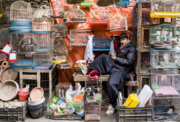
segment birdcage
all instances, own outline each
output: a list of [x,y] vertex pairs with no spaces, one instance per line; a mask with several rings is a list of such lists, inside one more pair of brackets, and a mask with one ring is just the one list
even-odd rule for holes
[[82,23],[86,22],[86,13],[85,12],[81,10],[79,6],[75,7],[74,8],[69,10],[65,12],[64,17],[64,22],[67,23],[72,23],[73,24],[78,23]]
[[91,8],[90,11],[90,21],[89,22],[91,26],[106,25],[110,24],[109,23],[109,10],[110,9],[101,7],[97,7],[95,8]]
[[155,49],[151,48],[150,51],[150,63],[153,68],[166,69],[178,69],[180,66],[180,49]]
[[63,23],[57,23],[59,24],[55,24],[52,28],[52,34],[51,32],[52,37],[57,38],[62,37],[66,37],[68,34],[68,30],[67,26]]
[[180,0],[151,0],[151,17],[154,18],[173,18],[180,17]]
[[67,48],[65,44],[65,41],[67,41],[62,38],[53,38],[51,41],[50,56],[51,62],[57,64],[65,63],[67,60],[66,55],[67,57],[68,52]]
[[110,43],[111,39],[109,38],[93,38],[93,51],[110,51]]
[[101,78],[96,79],[88,78],[87,77],[87,81],[85,83],[85,103],[97,103],[102,101],[102,82]]
[[84,30],[70,30],[70,45],[75,46],[86,46],[87,36],[87,32]]
[[19,1],[17,1],[12,4],[10,8],[10,20],[32,20],[32,11],[31,4],[21,0]]
[[40,8],[42,9],[38,9],[34,12],[33,16],[32,27],[32,32],[35,33],[46,33],[47,30],[47,32],[51,31],[51,29],[53,25],[53,18],[52,20],[51,15],[52,15],[50,9],[48,8]]
[[150,27],[150,35],[149,33],[150,37],[149,35],[150,44],[160,48],[172,48],[172,42],[173,42],[172,38],[174,37],[175,33],[175,26],[171,24],[160,24],[162,25],[158,25]]
[[114,14],[110,19],[110,32],[114,32],[128,30],[128,27],[127,20],[126,16],[124,16],[120,13],[118,12]]
[[178,70],[174,70],[170,69],[172,70],[151,70],[151,83],[152,89],[153,89],[156,96],[176,96],[180,95],[179,93],[180,91],[180,81],[179,83],[180,77],[180,73],[179,75]]
[[44,33],[36,34],[38,33],[33,33],[32,35],[35,39],[36,37],[36,39],[38,43],[37,47],[35,51],[36,52],[49,52],[50,51],[50,47],[51,41],[50,33]]
[[51,63],[50,56],[49,52],[35,52],[35,54],[33,56],[33,62],[35,66],[34,65],[34,69],[44,70],[48,70],[52,67],[50,66],[53,66],[53,63]]

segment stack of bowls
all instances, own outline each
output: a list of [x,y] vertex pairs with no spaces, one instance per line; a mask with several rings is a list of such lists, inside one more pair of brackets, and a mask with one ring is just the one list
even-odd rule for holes
[[38,87],[34,88],[33,88],[30,93],[30,98],[29,96],[27,106],[30,114],[32,118],[38,118],[42,116],[43,116],[44,112],[45,100],[44,96],[44,92],[42,88]]
[[10,20],[9,23],[10,24],[9,31],[11,33],[30,33],[32,30],[32,21],[28,20]]

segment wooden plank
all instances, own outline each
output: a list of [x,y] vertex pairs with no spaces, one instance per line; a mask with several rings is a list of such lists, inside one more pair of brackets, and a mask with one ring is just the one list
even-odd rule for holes
[[37,87],[41,87],[40,86],[41,77],[40,79],[41,76],[40,71],[38,69],[37,72]]
[[52,73],[49,73],[49,97],[51,100],[52,96]]
[[22,70],[19,71],[20,83],[20,88],[23,88],[23,79]]

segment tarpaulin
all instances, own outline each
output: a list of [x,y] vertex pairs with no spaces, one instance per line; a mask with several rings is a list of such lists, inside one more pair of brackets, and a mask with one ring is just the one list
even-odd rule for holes
[[[71,69],[67,69],[61,70],[59,68],[58,79],[59,77],[59,82],[73,82],[73,77],[72,75],[74,71],[74,65],[77,60],[82,60],[84,59],[85,47],[86,46],[70,46],[70,45],[69,41],[67,41],[67,45],[69,48],[68,59],[72,65],[72,67]],[[113,34],[111,32],[110,34],[109,26],[105,27],[94,27],[92,28],[89,23],[90,17],[89,19],[89,15],[90,9],[88,8],[84,9],[82,9],[87,15],[87,21],[86,23],[78,24],[67,24],[68,28],[68,32],[69,31],[72,29],[76,29],[87,30],[88,34],[93,34],[95,38],[111,38],[109,37]],[[116,12],[120,12],[122,15],[127,17],[127,23],[129,28],[133,27],[132,26],[133,16],[133,7],[123,8],[119,8],[118,11],[115,8],[113,4],[112,6],[108,6],[107,9],[109,9],[110,18],[113,14],[116,14]],[[63,2],[64,10],[67,10],[73,7],[73,5],[68,4],[64,1],[66,0],[62,0]],[[94,0],[94,2],[93,7],[97,7],[96,2],[96,0]],[[131,0],[130,6],[131,5],[133,5],[135,1],[136,0]],[[98,52],[94,54],[96,55],[96,56],[104,52]],[[132,34],[129,30],[128,33],[129,35],[133,35]],[[118,34],[122,33],[120,32],[116,33]],[[69,35],[68,38],[69,39]]]

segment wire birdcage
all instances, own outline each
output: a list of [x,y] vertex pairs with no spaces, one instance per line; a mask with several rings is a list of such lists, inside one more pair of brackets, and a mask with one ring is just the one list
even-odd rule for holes
[[153,68],[168,69],[178,69],[180,66],[180,50],[178,49],[167,49],[169,50],[161,49],[152,49],[151,47],[150,54],[150,63]]
[[64,18],[64,22],[67,23],[73,23],[71,24],[78,23],[82,23],[86,22],[86,13],[85,12],[81,10],[79,6],[76,7],[65,12]]
[[70,45],[75,46],[86,46],[87,36],[87,32],[84,30],[70,30]]
[[162,48],[172,48],[172,44],[173,40],[172,39],[175,35],[175,25],[169,24],[162,24],[158,25],[150,27],[150,35],[149,33],[150,37],[149,35],[150,44],[151,44],[157,47]]
[[109,23],[109,12],[108,8],[98,7],[94,8],[91,8],[90,11],[90,23],[89,21],[90,25],[108,25]]
[[173,18],[180,17],[180,0],[151,0],[151,17],[154,18]]
[[59,64],[67,61],[66,55],[67,57],[68,52],[67,48],[65,44],[65,40],[62,38],[55,38],[57,39],[53,38],[51,41],[50,53],[50,57],[51,61],[52,62],[56,64]]
[[46,33],[42,34],[33,33],[33,35],[32,33],[33,37],[35,37],[38,43],[37,47],[35,51],[38,52],[49,52],[50,50],[50,46],[51,40],[50,33]]
[[57,23],[59,24],[55,24],[52,28],[52,34],[51,32],[52,37],[57,38],[62,37],[66,37],[68,34],[68,30],[67,26],[63,23]]
[[43,8],[42,6],[42,8],[35,11],[33,15],[32,27],[32,31],[51,31],[51,29],[53,25],[53,19],[51,17],[52,13],[51,15],[51,12],[49,8]]
[[12,4],[10,8],[10,20],[32,20],[32,11],[31,4],[21,0],[19,1],[17,1]]
[[112,32],[121,31],[128,30],[127,17],[122,15],[121,13],[117,12],[117,13],[113,15],[110,19],[110,32]]

